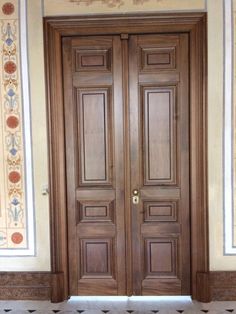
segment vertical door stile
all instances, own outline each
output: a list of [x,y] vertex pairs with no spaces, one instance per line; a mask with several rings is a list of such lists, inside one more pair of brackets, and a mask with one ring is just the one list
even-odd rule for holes
[[130,296],[133,294],[132,271],[132,240],[131,217],[131,202],[130,175],[130,123],[129,119],[130,115],[129,110],[130,110],[129,105],[129,48],[128,44],[129,36],[128,34],[122,35],[121,33],[122,57],[122,61],[123,89],[123,97],[124,119],[124,136],[125,158],[125,211],[125,217],[126,249],[126,265],[127,295]]
[[68,238],[68,248],[70,259],[69,261],[70,265],[69,277],[70,295],[77,295],[77,282],[76,278],[78,278],[77,255],[76,257],[74,253],[74,249],[77,245],[76,240],[76,214],[75,210],[76,206],[75,194],[74,192],[76,188],[77,184],[77,174],[78,170],[77,166],[78,164],[76,158],[77,154],[76,153],[77,146],[76,141],[77,136],[76,127],[76,115],[74,115],[75,109],[75,99],[73,83],[71,38],[63,38],[63,60],[64,82],[64,101],[66,105],[64,106],[65,122],[66,125],[65,130],[66,154],[66,166],[67,178],[71,178],[67,182],[67,211],[68,227],[69,231]]
[[[138,36],[132,34],[129,41],[129,111],[130,115],[129,119],[130,125],[130,165],[131,195],[133,190],[137,189],[139,191],[141,186],[140,155],[140,142],[139,140],[141,135],[140,112],[140,105],[138,85],[138,53],[137,40]],[[133,295],[141,295],[142,289],[141,290],[142,276],[142,270],[141,233],[140,227],[141,225],[141,203],[137,204],[131,203],[131,213],[132,247],[133,289]]]
[[180,89],[178,103],[181,104],[179,110],[183,110],[181,112],[177,112],[177,119],[181,118],[180,124],[181,134],[182,147],[181,154],[181,176],[180,181],[182,182],[180,207],[187,208],[181,212],[182,216],[181,219],[182,245],[181,243],[182,253],[182,260],[181,262],[183,271],[182,276],[182,289],[181,293],[184,295],[188,294],[190,290],[190,278],[191,274],[190,263],[190,228],[185,226],[190,226],[190,167],[186,167],[186,165],[190,165],[190,130],[189,119],[190,115],[189,98],[189,52],[188,48],[189,40],[188,34],[180,34],[180,62],[181,66],[180,77],[180,83],[179,81]]
[[116,223],[117,227],[117,238],[116,242],[117,250],[117,261],[118,265],[117,270],[122,272],[119,274],[117,274],[118,282],[118,295],[122,295],[126,294],[126,278],[125,237],[125,197],[124,199],[125,191],[125,167],[124,126],[124,107],[123,102],[125,95],[125,91],[123,88],[123,70],[122,63],[123,52],[120,38],[118,36],[114,36],[113,39],[113,70],[114,106],[114,136],[115,146],[114,150],[116,185],[116,205],[117,215],[116,213],[117,221]]

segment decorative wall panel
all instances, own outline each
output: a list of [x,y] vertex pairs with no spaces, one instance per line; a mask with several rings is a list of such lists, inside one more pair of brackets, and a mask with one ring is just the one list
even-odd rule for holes
[[0,83],[0,170],[0,254],[5,256],[26,255],[34,255],[34,237],[33,206],[31,143],[29,103],[28,66],[27,62],[26,1],[19,1],[13,0],[10,2],[0,0],[0,28],[1,32]]

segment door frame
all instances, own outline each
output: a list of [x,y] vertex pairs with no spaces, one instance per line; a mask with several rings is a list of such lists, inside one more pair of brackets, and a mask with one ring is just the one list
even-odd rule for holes
[[150,13],[146,14],[108,15],[95,15],[60,17],[44,17],[45,68],[46,72],[47,106],[48,140],[49,156],[49,184],[51,259],[52,285],[52,301],[57,302],[67,299],[69,295],[68,286],[68,261],[67,236],[66,189],[66,185],[64,111],[62,65],[62,38],[68,36],[93,35],[112,35],[119,34],[123,37],[127,34],[154,33],[188,33],[190,41],[190,145],[190,204],[191,256],[191,295],[193,299],[205,302],[209,301],[208,279],[209,267],[208,222],[207,175],[207,40],[207,13],[167,13],[163,14]]

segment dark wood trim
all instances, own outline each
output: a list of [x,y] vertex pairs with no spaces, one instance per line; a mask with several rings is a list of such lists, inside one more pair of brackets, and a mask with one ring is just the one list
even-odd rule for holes
[[52,289],[51,294],[51,301],[55,303],[59,302],[59,301],[64,299],[63,290],[64,292],[64,275],[61,271],[61,273],[52,273],[51,276],[51,285]]
[[0,272],[0,300],[50,300],[51,296],[51,272]]
[[[63,273],[54,274],[49,272],[0,272],[0,300],[52,300],[53,303],[63,299],[65,295],[60,295],[63,291]],[[198,294],[196,299],[202,302],[219,301],[234,301],[236,298],[236,271],[210,271],[212,272],[197,273],[196,277]]]
[[211,300],[216,301],[235,301],[236,299],[236,271],[214,271],[210,272],[210,296]]
[[197,295],[196,299],[201,302],[209,302],[211,301],[210,284],[210,279],[209,272],[204,272],[206,273],[200,272],[198,272],[196,276],[197,288]]
[[207,72],[206,68],[207,60],[206,41],[207,43],[206,32],[206,15],[194,28],[190,33],[190,68],[190,129],[191,137],[190,141],[191,149],[191,177],[190,181],[191,197],[191,248],[192,288],[192,298],[197,300],[203,288],[197,282],[197,273],[207,273],[209,270],[209,253],[208,220],[208,207],[207,174]]
[[180,14],[152,14],[116,15],[60,17],[48,17],[44,19],[45,54],[46,64],[47,98],[49,153],[50,193],[51,246],[52,266],[53,273],[64,273],[64,290],[61,294],[65,300],[68,296],[67,232],[66,227],[66,194],[64,140],[63,100],[61,46],[62,37],[69,36],[106,34],[145,33],[175,33],[184,32],[190,35],[190,83],[191,157],[191,228],[192,234],[191,238],[192,280],[191,286],[193,299],[198,299],[198,290],[202,289],[202,285],[197,284],[197,273],[207,273],[209,269],[208,238],[207,182],[207,110],[206,101],[207,87],[206,82],[207,76],[206,71],[206,13],[182,13]]
[[219,301],[235,301],[236,297],[236,271],[213,271],[205,273],[197,273],[197,279],[198,291],[197,300],[202,302]]
[[[67,249],[66,208],[65,156],[64,149],[64,131],[62,82],[61,53],[61,34],[52,29],[48,29],[47,37],[45,35],[45,60],[47,87],[47,96],[48,114],[47,118],[49,147],[49,175],[50,179],[49,182],[50,222],[51,256],[51,267],[52,273],[64,273],[64,284],[62,293],[63,297],[61,300],[67,299],[68,295]],[[59,78],[58,80],[51,79],[52,77]],[[51,56],[54,50],[55,56]]]

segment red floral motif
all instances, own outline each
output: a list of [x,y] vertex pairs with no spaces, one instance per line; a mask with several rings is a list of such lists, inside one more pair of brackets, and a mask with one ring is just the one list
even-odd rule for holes
[[21,233],[17,232],[16,232],[12,234],[11,239],[14,244],[20,244],[23,240],[23,235]]
[[19,119],[15,116],[10,116],[8,117],[6,122],[8,127],[13,129],[17,127],[19,124]]
[[21,177],[20,173],[16,171],[12,171],[11,173],[10,171],[8,178],[9,176],[9,181],[13,183],[16,183],[20,181]]
[[16,64],[14,62],[10,61],[9,61],[5,63],[4,68],[5,72],[9,74],[11,74],[15,72],[16,70]]
[[14,12],[15,8],[13,4],[9,2],[5,3],[2,7],[2,12],[6,15],[10,15]]

